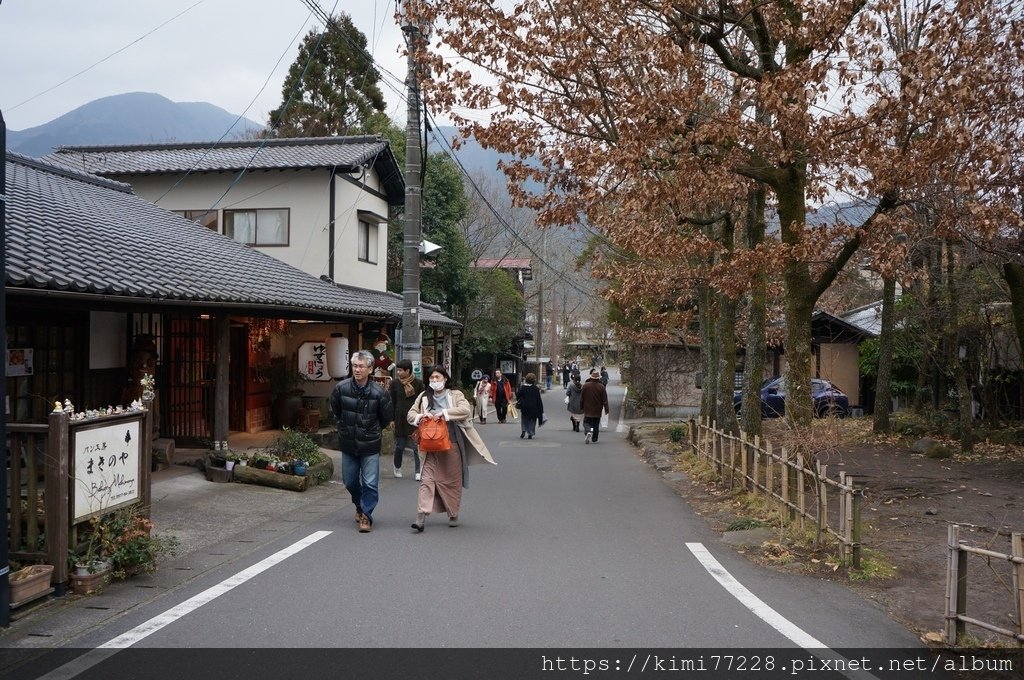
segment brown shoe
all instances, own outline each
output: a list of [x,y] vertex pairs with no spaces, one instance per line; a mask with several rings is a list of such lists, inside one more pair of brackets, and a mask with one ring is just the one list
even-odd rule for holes
[[365,517],[364,513],[362,513],[361,509],[357,508],[355,516],[355,521],[358,525]]
[[368,533],[372,531],[372,525],[369,518],[363,514],[359,520],[359,533]]

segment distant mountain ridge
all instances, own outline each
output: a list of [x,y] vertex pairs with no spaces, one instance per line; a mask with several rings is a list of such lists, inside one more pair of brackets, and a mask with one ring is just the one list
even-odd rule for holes
[[158,94],[135,92],[101,98],[83,105],[45,124],[20,131],[8,130],[7,146],[9,150],[35,157],[46,155],[61,145],[119,145],[176,142],[209,141],[218,139],[227,132],[227,139],[235,139],[247,136],[263,128],[260,124],[205,102],[174,102]]

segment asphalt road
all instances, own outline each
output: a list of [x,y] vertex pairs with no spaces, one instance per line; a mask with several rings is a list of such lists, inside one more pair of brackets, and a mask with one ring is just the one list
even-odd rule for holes
[[519,423],[480,425],[480,429],[499,465],[471,467],[458,528],[448,528],[445,517],[431,516],[422,535],[412,532],[417,486],[410,476],[384,482],[373,533],[358,534],[349,508],[306,523],[297,517],[296,528],[253,554],[227,564],[77,639],[74,647],[193,648],[669,648],[916,647],[918,640],[878,609],[837,584],[767,571],[751,564],[724,545],[615,430],[623,389],[612,385],[612,424],[597,444],[585,445],[581,434],[572,433],[558,387],[544,397],[551,420],[532,441],[519,439]]

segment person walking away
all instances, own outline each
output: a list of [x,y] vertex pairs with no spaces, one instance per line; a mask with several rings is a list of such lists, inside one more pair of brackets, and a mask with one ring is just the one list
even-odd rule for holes
[[419,481],[421,474],[421,462],[416,442],[412,435],[416,430],[407,422],[407,414],[417,396],[424,391],[424,386],[422,381],[413,376],[411,360],[404,359],[397,362],[396,367],[396,380],[391,382],[390,395],[394,410],[394,427],[395,441],[393,458],[395,478],[401,478],[404,449],[408,445],[411,450],[414,461],[415,479]]
[[475,398],[478,411],[479,422],[486,425],[486,419],[489,408],[490,396],[491,391],[489,375],[484,374],[482,379],[478,381],[474,391]]
[[509,381],[505,378],[500,370],[494,370],[494,379],[491,383],[490,392],[490,398],[494,405],[497,418],[499,423],[505,423],[509,404],[512,400],[512,390]]
[[553,386],[553,377],[555,370],[553,362],[549,359],[546,363],[544,367],[545,373],[545,384],[547,390],[551,390]]
[[516,402],[521,414],[521,439],[526,435],[530,440],[535,436],[537,423],[543,416],[543,403],[540,390],[536,383],[537,379],[535,373],[529,373],[525,376],[524,383],[518,389],[516,393]]
[[382,432],[393,420],[393,406],[388,392],[380,385],[369,378],[375,360],[369,351],[361,350],[352,354],[350,361],[352,376],[335,385],[329,399],[331,409],[338,422],[339,443],[342,456],[342,478],[356,508],[356,522],[361,533],[371,532],[373,523],[372,515],[379,498],[378,492]]
[[582,387],[580,374],[578,372],[572,374],[570,383],[566,389],[567,405],[572,426],[572,431],[576,432],[580,432],[580,425],[584,418],[582,406]]
[[602,413],[610,413],[606,389],[600,379],[600,372],[595,368],[590,370],[590,376],[584,384],[581,393],[581,404],[584,416],[585,443],[589,444],[592,442],[597,443],[600,430],[600,424]]
[[483,463],[496,464],[472,422],[473,407],[460,390],[451,389],[450,375],[441,367],[436,365],[428,376],[428,389],[418,397],[407,415],[408,422],[417,427],[425,419],[440,419],[447,423],[452,448],[442,452],[425,452],[417,503],[417,516],[411,527],[418,533],[424,530],[427,516],[433,512],[447,512],[450,527],[458,527],[463,488],[468,488],[468,466]]
[[571,369],[568,361],[564,361],[561,370],[561,382],[562,386],[567,388],[569,386],[570,382]]
[[602,384],[607,387],[609,380],[609,374],[605,366],[601,366],[600,371],[600,379]]

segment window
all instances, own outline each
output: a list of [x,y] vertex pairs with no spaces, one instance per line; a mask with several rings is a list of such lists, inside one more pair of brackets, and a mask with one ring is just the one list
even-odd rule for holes
[[216,210],[174,210],[173,212],[212,230],[219,233],[218,214]]
[[287,246],[289,242],[289,209],[260,209],[256,210],[224,210],[225,235],[241,243],[252,246]]
[[358,248],[358,260],[373,264],[377,264],[378,225],[361,219],[360,218],[359,223]]

